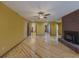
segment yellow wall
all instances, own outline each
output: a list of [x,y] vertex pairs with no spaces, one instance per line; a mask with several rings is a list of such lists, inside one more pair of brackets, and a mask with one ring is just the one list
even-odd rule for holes
[[52,35],[56,35],[56,23],[54,22],[50,22],[50,34]]
[[45,26],[43,22],[38,22],[37,21],[36,26],[37,35],[44,35],[45,33]]
[[61,35],[62,35],[62,22],[58,23],[58,34]]
[[16,13],[10,9],[8,8],[0,2],[0,56],[10,49],[11,48],[22,40],[24,39],[24,32],[23,34],[24,30],[24,19]]

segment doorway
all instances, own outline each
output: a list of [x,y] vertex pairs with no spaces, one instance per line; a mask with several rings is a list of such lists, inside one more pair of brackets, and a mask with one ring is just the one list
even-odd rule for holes
[[33,22],[31,24],[31,35],[36,35],[36,24],[37,23]]
[[32,22],[28,22],[30,23],[27,23],[27,36],[36,35],[36,23]]
[[50,34],[50,23],[45,23],[45,33],[46,33]]
[[30,36],[31,35],[30,30],[30,25],[31,24],[27,23],[27,36]]

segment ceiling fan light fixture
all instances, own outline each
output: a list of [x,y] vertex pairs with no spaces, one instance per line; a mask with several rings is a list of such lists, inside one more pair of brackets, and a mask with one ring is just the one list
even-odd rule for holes
[[42,19],[43,17],[44,19],[43,15],[38,16]]

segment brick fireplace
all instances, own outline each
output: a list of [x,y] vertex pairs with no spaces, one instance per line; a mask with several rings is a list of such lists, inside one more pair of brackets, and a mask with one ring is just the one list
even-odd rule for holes
[[[63,41],[66,41],[66,43],[65,44],[68,46],[68,45],[73,47],[72,48],[74,48],[75,50],[77,49],[79,51],[79,10],[74,11],[74,12],[71,13],[62,17],[62,31],[63,31],[63,36],[62,36]],[[67,42],[70,43],[70,45],[69,44],[67,44]],[[74,47],[75,47],[75,48]]]

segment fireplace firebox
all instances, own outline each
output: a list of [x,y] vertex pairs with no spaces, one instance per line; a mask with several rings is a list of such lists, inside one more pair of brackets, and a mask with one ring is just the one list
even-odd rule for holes
[[69,42],[79,45],[79,32],[71,31],[64,31],[64,39]]

